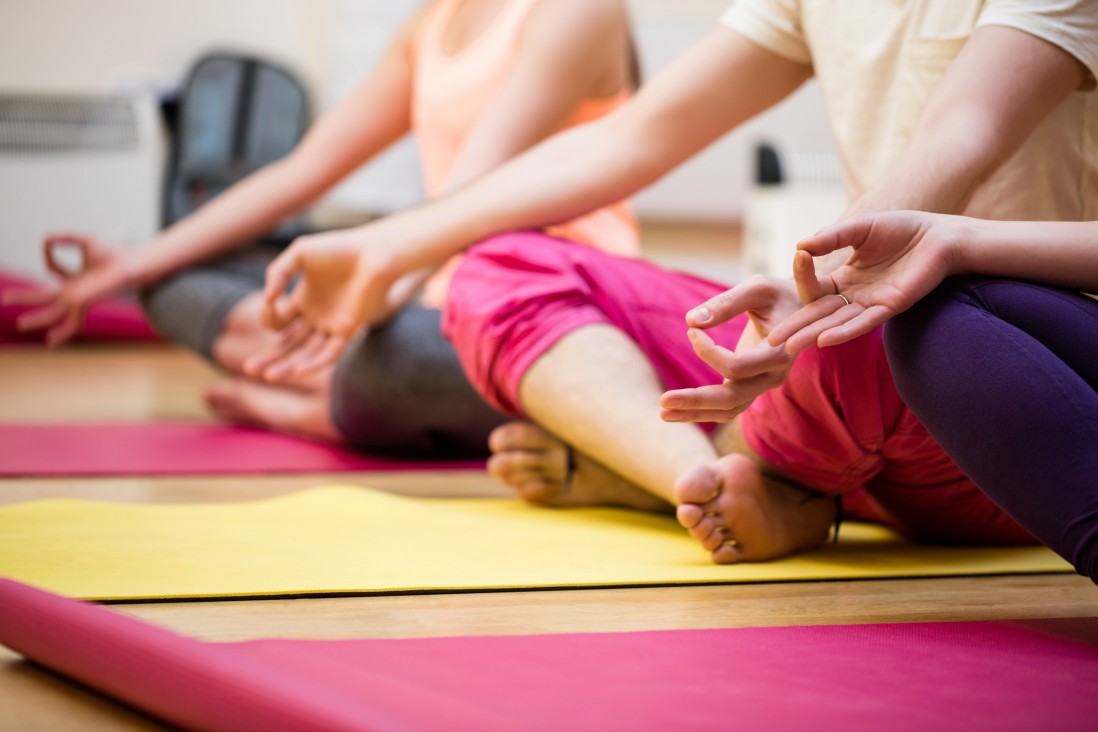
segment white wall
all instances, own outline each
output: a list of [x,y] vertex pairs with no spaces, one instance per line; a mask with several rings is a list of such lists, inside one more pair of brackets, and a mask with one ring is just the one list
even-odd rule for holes
[[[655,219],[732,221],[741,219],[754,174],[754,148],[759,141],[774,141],[805,149],[832,150],[834,146],[818,86],[812,81],[791,98],[727,135],[636,197],[636,209],[641,216]],[[635,29],[646,78],[650,78],[670,63],[690,45],[715,29],[721,14],[728,5],[728,0],[694,0],[688,3],[669,0],[631,0]],[[721,89],[713,89],[714,94],[723,93]]]
[[328,15],[328,0],[188,0],[184,3],[170,0],[0,0],[0,88],[11,90],[70,91],[109,92],[136,84],[164,87],[177,83],[191,62],[206,48],[225,47],[256,51],[291,64],[313,85],[319,85],[327,74],[324,46]]
[[[299,71],[314,90],[314,100],[323,109],[348,92],[378,58],[395,28],[421,0],[194,0],[184,3],[167,0],[0,0],[0,90],[107,91],[138,85],[164,89],[177,83],[191,62],[203,50],[220,46],[254,51],[283,61]],[[735,220],[741,216],[752,173],[752,150],[756,140],[774,138],[803,147],[830,148],[831,144],[818,91],[811,85],[785,104],[727,137],[636,198],[641,216],[665,219]],[[643,66],[649,79],[691,43],[712,29],[728,0],[630,0]],[[406,205],[420,196],[413,150],[406,144],[330,198],[330,205],[378,212]]]

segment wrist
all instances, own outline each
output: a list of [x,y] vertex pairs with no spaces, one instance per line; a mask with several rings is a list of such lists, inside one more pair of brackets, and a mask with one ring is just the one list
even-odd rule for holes
[[154,278],[148,277],[147,268],[141,262],[141,252],[127,252],[119,255],[114,262],[110,270],[112,283],[116,289],[137,289],[151,284]]
[[990,226],[993,222],[962,218],[962,223],[951,229],[948,236],[944,237],[946,268],[946,276],[969,274],[979,271],[977,264],[981,251],[984,250],[991,235]]

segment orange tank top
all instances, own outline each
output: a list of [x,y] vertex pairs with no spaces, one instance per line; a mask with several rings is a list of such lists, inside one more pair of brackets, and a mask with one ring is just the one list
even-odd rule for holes
[[[440,0],[423,20],[413,42],[414,85],[412,104],[412,128],[418,142],[425,188],[429,199],[438,196],[444,189],[463,146],[482,114],[502,88],[519,49],[520,37],[524,22],[538,0],[509,0],[484,30],[463,49],[453,55],[443,52],[442,38],[462,0]],[[546,230],[552,235],[588,244],[617,255],[636,256],[639,252],[637,224],[628,203],[623,201]],[[607,97],[584,100],[560,128],[564,129],[596,119],[621,106],[631,96],[627,90]],[[438,307],[444,302],[445,290],[457,261],[452,260],[428,281],[424,300],[426,304]]]

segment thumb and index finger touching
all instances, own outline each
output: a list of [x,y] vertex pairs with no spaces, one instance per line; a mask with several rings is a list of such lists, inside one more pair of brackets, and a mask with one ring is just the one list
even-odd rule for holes
[[263,317],[265,325],[274,330],[281,330],[295,320],[297,314],[287,290],[292,281],[303,268],[302,258],[297,248],[292,245],[267,266],[263,293],[264,307]]

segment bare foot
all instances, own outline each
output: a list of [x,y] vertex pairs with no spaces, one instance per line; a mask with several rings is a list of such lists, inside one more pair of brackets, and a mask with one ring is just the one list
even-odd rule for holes
[[667,513],[674,509],[670,504],[632,484],[585,455],[574,453],[574,468],[569,476],[569,448],[559,439],[537,426],[527,422],[511,422],[494,429],[488,441],[493,454],[488,463],[488,471],[501,482],[515,490],[521,498],[535,504],[563,507],[610,505]]
[[227,314],[219,332],[212,345],[212,354],[216,362],[224,368],[236,374],[243,374],[243,365],[247,358],[253,354],[273,348],[279,341],[279,333],[265,327],[262,322],[263,301],[262,294],[257,292],[247,296],[238,302]]
[[836,515],[836,502],[825,498],[812,498],[808,493],[765,478],[759,467],[747,456],[734,454],[723,457],[712,463],[691,469],[680,478],[675,488],[675,495],[680,504],[677,510],[678,519],[711,555],[714,561],[721,564],[745,561],[762,561],[821,546],[826,542]]
[[237,378],[210,387],[204,394],[206,404],[216,417],[228,422],[260,426],[273,430],[306,437],[341,443],[342,438],[331,421],[326,391],[304,391],[242,378]]

